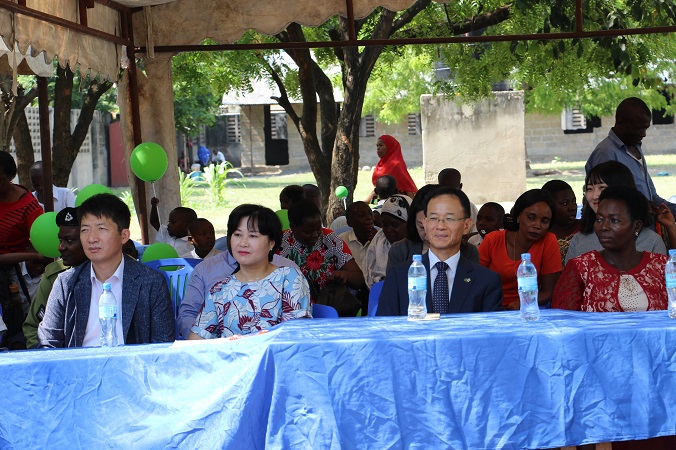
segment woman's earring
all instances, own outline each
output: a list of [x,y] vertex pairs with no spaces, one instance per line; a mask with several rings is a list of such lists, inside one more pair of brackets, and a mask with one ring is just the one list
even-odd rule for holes
[[639,235],[639,231],[635,231],[635,236],[638,237]]

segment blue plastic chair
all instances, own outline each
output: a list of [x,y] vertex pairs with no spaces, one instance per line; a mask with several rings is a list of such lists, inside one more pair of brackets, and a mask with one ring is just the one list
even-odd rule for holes
[[313,304],[312,307],[312,314],[313,318],[337,318],[339,317],[338,313],[336,309],[327,305]]
[[376,315],[378,305],[384,282],[385,281],[381,281],[373,284],[370,290],[368,304],[368,317],[375,317]]
[[[184,296],[186,290],[190,275],[196,265],[203,261],[201,259],[191,258],[168,258],[152,261],[147,261],[144,264],[158,271],[164,275],[167,282],[171,297],[175,319],[177,316],[179,306]],[[178,340],[178,327],[176,330],[176,336]],[[163,267],[174,270],[164,270]]]

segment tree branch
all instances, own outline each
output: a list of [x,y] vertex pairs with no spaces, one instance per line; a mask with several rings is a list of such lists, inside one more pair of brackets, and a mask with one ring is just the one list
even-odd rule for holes
[[391,36],[414,19],[416,15],[426,8],[431,2],[431,0],[418,0],[415,4],[410,7],[398,18],[394,21],[388,37]]
[[[508,20],[511,16],[511,12],[512,4],[508,4],[486,13],[468,18],[463,23],[454,23],[449,27],[447,23],[443,22],[439,22],[437,28],[440,29],[448,28],[451,36],[463,34],[492,26]],[[430,37],[425,35],[425,31],[414,28],[410,28],[405,30],[401,30],[397,35],[391,37],[402,38],[411,38]]]
[[283,107],[286,112],[291,118],[297,128],[299,124],[300,119],[293,107],[288,97],[288,94],[286,89],[281,78],[275,69],[268,63],[264,61],[264,64],[268,72],[278,87],[280,91],[280,97],[272,97],[279,105]]
[[83,100],[81,111],[71,138],[71,145],[78,149],[80,148],[88,132],[96,106],[101,96],[110,89],[114,85],[108,81],[103,81],[101,82],[92,82],[92,84],[88,90]]

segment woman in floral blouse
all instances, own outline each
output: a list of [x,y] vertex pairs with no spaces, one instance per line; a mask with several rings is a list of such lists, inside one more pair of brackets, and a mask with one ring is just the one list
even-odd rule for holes
[[346,243],[330,230],[322,227],[320,213],[317,207],[312,201],[302,200],[290,207],[288,213],[290,228],[284,232],[280,251],[280,255],[294,261],[301,269],[309,283],[312,303],[318,299],[320,291],[330,281],[336,281],[345,284],[354,289],[359,289],[365,285],[364,275],[354,259]]
[[240,267],[220,283],[213,286],[207,294],[204,304],[191,331],[189,339],[207,339],[254,333],[267,329],[283,321],[311,316],[308,284],[302,274],[292,267],[279,267],[271,263],[273,255],[279,248],[282,236],[281,224],[275,213],[270,209],[257,205],[245,204],[237,207],[230,214],[227,227],[228,233],[228,248]]
[[572,259],[567,264],[556,286],[553,297],[552,308],[597,312],[663,310],[667,308],[667,297],[664,270],[667,259],[666,255],[636,250],[636,241],[643,227],[651,223],[648,202],[640,192],[633,188],[616,186],[607,188],[600,194],[594,227],[594,231],[604,249],[600,251],[594,250]]

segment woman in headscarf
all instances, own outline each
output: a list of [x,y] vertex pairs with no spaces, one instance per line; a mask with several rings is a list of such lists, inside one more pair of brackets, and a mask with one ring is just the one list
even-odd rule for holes
[[[374,186],[379,177],[383,175],[392,175],[396,180],[399,193],[407,196],[410,198],[414,197],[418,189],[410,175],[403,157],[400,143],[393,137],[389,135],[383,135],[378,138],[376,145],[378,155],[380,159],[373,172],[372,179]],[[373,192],[367,202],[368,204],[375,196],[375,192]]]

